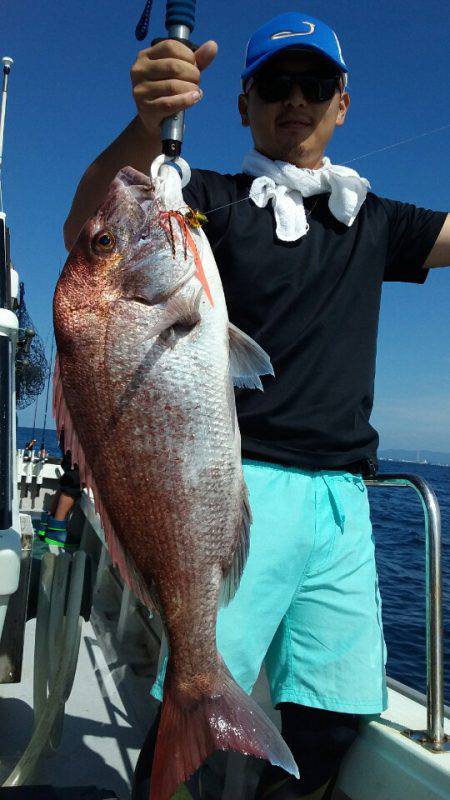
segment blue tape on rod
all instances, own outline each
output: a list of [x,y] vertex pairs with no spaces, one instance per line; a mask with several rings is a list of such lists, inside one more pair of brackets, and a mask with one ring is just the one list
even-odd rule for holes
[[195,12],[196,0],[167,0],[166,11],[166,18],[165,23],[167,29],[175,25],[183,25],[188,27],[191,32],[194,28],[195,20]]

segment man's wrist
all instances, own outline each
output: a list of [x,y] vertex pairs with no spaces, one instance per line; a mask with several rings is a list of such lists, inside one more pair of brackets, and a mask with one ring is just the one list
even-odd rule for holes
[[161,134],[160,123],[155,123],[155,127],[145,125],[140,116],[136,115],[132,121],[131,126],[139,141],[151,148],[154,147],[156,141],[160,141]]

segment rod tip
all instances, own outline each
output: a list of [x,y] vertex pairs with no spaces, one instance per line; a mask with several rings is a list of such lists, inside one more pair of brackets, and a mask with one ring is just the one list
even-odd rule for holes
[[2,58],[2,63],[4,67],[11,68],[14,62],[12,58],[7,56],[6,56]]

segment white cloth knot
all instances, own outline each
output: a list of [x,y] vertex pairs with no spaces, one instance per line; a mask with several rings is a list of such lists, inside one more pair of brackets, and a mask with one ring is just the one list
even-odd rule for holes
[[327,157],[323,157],[323,166],[317,170],[299,168],[289,163],[271,160],[254,149],[244,158],[243,171],[255,177],[250,189],[250,197],[258,207],[265,207],[270,200],[275,214],[277,237],[283,241],[295,241],[305,235],[309,229],[302,198],[330,191],[330,197],[328,203],[330,211],[338,220],[348,226],[352,225],[366,197],[370,184],[368,180],[360,177],[356,171],[339,165],[333,165]]

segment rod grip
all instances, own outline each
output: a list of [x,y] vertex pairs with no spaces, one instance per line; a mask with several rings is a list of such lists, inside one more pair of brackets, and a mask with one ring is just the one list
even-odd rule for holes
[[173,26],[178,25],[182,25],[188,27],[191,32],[194,28],[195,20],[195,12],[196,0],[167,0],[165,25],[168,30]]

